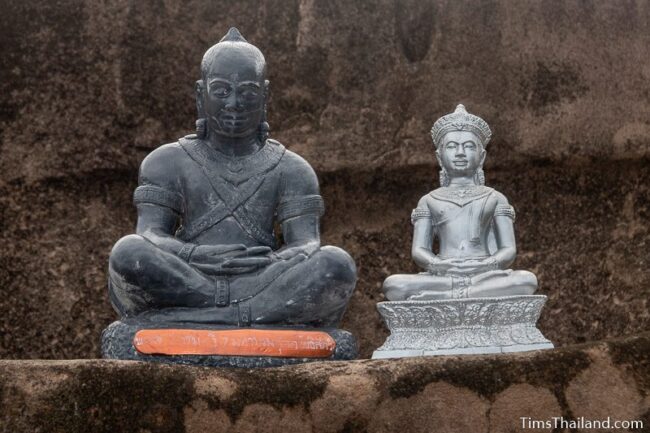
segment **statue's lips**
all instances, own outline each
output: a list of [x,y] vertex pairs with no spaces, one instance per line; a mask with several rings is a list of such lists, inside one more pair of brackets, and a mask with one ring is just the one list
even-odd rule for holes
[[248,116],[243,115],[223,114],[219,116],[220,121],[224,123],[231,124],[235,124],[237,125],[244,122],[248,121]]
[[451,162],[456,166],[458,166],[463,167],[468,165],[470,163],[466,160],[455,160]]

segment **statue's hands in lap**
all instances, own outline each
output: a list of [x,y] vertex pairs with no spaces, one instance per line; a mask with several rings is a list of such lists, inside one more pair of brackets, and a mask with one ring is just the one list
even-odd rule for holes
[[495,260],[489,256],[488,258],[478,259],[462,258],[438,259],[429,266],[429,270],[438,275],[467,275],[480,273],[495,269]]
[[427,271],[433,274],[440,275],[446,275],[451,268],[454,268],[457,264],[456,259],[441,259],[436,257],[429,263],[427,267]]
[[272,261],[270,255],[272,249],[266,246],[247,247],[242,244],[230,244],[228,245],[200,245],[196,247],[192,253],[190,260],[190,264],[197,269],[207,274],[214,275],[231,275],[251,272],[259,268],[269,265]]
[[283,247],[276,251],[273,255],[274,258],[280,260],[288,260],[296,256],[302,255],[305,259],[310,256],[319,249],[319,242],[310,242],[296,246]]

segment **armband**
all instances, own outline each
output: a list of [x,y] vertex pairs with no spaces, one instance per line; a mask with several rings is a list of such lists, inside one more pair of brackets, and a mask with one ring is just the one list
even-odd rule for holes
[[432,219],[432,216],[429,210],[424,208],[414,208],[411,214],[411,223],[414,224],[419,219]]
[[497,205],[495,209],[494,216],[502,215],[510,218],[514,221],[516,216],[514,208],[510,205]]
[[282,222],[288,219],[304,215],[315,215],[321,217],[324,213],[324,202],[320,195],[311,195],[300,197],[280,203],[277,210],[277,215],[280,222]]
[[134,192],[133,199],[136,206],[143,203],[149,204],[153,204],[166,207],[171,209],[178,213],[181,213],[183,206],[183,198],[180,194],[166,190],[160,187],[151,185],[144,185],[136,188]]

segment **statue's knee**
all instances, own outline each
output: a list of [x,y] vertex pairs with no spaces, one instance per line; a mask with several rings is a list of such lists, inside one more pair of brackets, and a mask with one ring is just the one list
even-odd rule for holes
[[392,301],[397,300],[401,300],[405,299],[405,288],[402,279],[399,275],[391,275],[385,279],[382,285],[382,290],[387,299]]
[[141,236],[133,234],[121,238],[112,248],[109,259],[109,267],[115,271],[122,273],[126,272],[133,267],[135,262],[139,260],[143,250],[146,248],[147,241]]
[[536,291],[538,287],[538,283],[537,278],[532,272],[526,271],[514,271],[511,277],[514,279],[514,285],[521,287],[522,291],[526,294],[532,294]]
[[357,274],[355,262],[347,252],[340,248],[332,246],[325,246],[320,249],[316,262],[318,266],[324,274],[323,277],[329,279],[348,284],[353,289],[357,279]]

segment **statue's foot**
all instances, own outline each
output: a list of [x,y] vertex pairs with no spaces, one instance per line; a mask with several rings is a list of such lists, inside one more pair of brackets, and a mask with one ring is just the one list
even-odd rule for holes
[[447,299],[451,298],[452,281],[451,277],[441,276],[426,273],[422,274],[398,274],[389,276],[383,283],[382,290],[389,301],[416,300]]
[[490,271],[470,277],[470,284],[467,290],[467,297],[473,298],[486,297],[513,296],[524,295],[532,295],[537,290],[538,284],[536,276],[532,273],[528,271],[514,271],[509,269],[507,270],[500,270]]
[[426,290],[410,296],[405,300],[414,301],[424,301],[435,300],[452,299],[452,292],[448,290],[440,291]]

